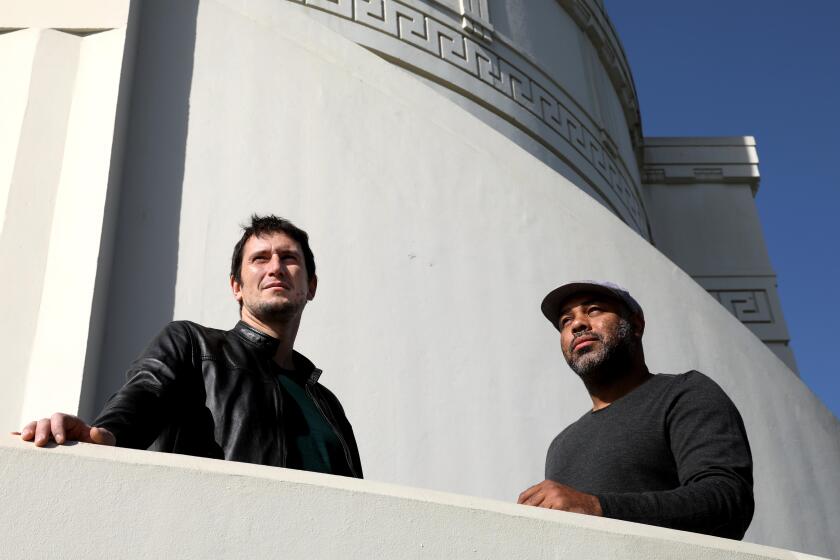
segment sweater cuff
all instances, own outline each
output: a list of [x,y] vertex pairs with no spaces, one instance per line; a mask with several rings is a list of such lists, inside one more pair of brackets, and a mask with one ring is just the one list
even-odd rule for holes
[[593,494],[598,500],[600,504],[602,512],[602,516],[606,518],[614,518],[615,506],[615,495],[607,493],[608,494]]

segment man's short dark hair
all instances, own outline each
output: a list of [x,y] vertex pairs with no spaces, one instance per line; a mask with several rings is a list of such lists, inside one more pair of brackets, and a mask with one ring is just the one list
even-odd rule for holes
[[309,279],[315,278],[316,270],[314,256],[310,247],[308,235],[305,231],[297,227],[290,221],[274,215],[260,216],[252,214],[250,226],[243,226],[243,234],[234,247],[231,263],[231,277],[237,282],[241,284],[241,270],[244,246],[251,237],[258,237],[268,234],[282,233],[287,235],[299,244],[303,254],[305,267]]

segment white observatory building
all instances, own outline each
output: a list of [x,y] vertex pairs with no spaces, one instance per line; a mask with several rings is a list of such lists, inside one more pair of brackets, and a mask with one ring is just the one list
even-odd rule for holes
[[[324,370],[321,381],[340,397],[358,439],[367,481],[357,481],[275,468],[84,445],[39,450],[11,436],[0,436],[2,546],[11,557],[94,558],[98,557],[537,558],[840,558],[840,423],[799,379],[754,201],[760,182],[757,148],[752,137],[645,137],[630,66],[602,0],[0,0],[0,258],[2,290],[0,423],[7,432],[59,409],[91,419],[123,381],[126,367],[168,320],[185,319],[227,330],[239,319],[228,285],[229,255],[250,213],[275,213],[308,230],[319,269],[319,291],[306,314],[296,346]],[[588,408],[586,389],[564,363],[555,332],[539,311],[542,296],[561,283],[584,278],[609,279],[628,288],[646,310],[645,355],[653,372],[700,370],[720,384],[741,410],[754,454],[756,511],[744,543],[515,505],[517,494],[541,479],[550,439]]]

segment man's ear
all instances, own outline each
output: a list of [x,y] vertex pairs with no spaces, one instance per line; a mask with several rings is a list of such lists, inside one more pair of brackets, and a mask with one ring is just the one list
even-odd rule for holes
[[309,279],[307,296],[307,300],[311,301],[314,297],[316,292],[318,279],[316,274]]
[[634,332],[640,341],[642,337],[644,332],[645,325],[645,321],[643,317],[637,314],[631,317],[630,321],[633,326]]
[[242,300],[242,287],[241,283],[236,281],[236,279],[232,276],[230,276],[230,284],[233,295],[236,301],[241,304]]

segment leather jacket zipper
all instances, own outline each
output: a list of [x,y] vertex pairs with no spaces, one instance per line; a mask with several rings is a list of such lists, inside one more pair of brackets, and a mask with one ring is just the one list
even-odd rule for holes
[[280,385],[280,381],[279,377],[275,377],[274,382],[274,387],[276,399],[276,410],[277,422],[276,424],[279,428],[277,432],[281,448],[281,467],[286,467],[288,451],[284,432],[282,428],[283,424],[283,400],[282,391]]
[[304,387],[306,393],[330,426],[342,445],[347,463],[351,473],[354,477],[359,478],[352,461],[349,448],[343,436],[337,428],[330,417],[325,413],[317,398],[316,399],[311,391],[309,383],[306,383]]

